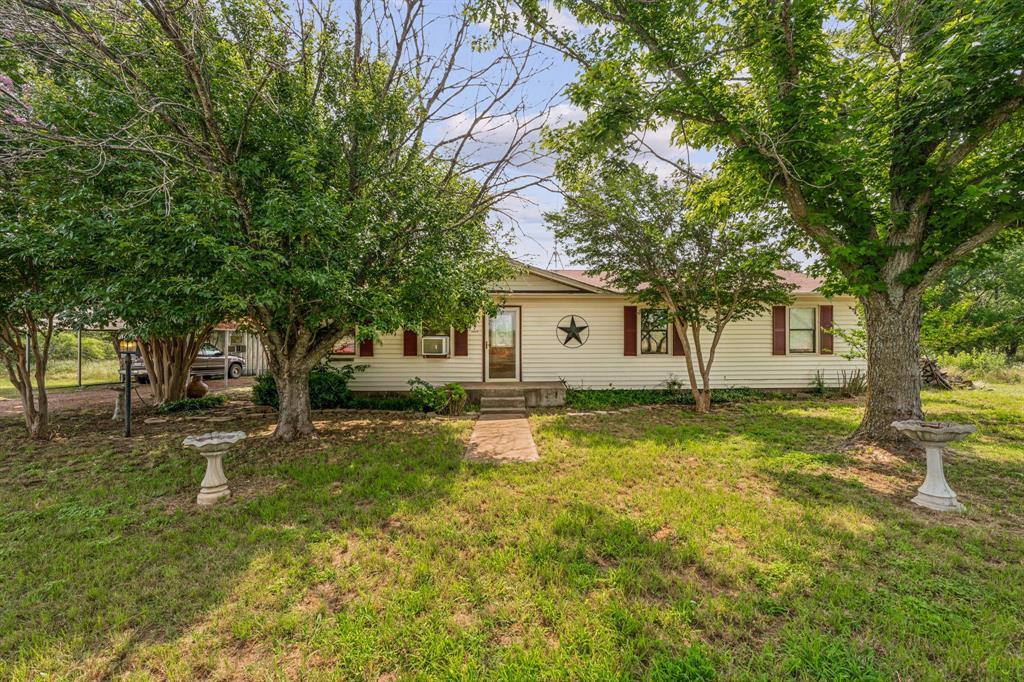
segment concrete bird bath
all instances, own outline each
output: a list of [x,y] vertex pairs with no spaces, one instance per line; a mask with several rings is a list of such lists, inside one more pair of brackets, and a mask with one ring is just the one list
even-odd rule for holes
[[184,438],[183,446],[196,448],[207,460],[207,465],[204,477],[201,484],[201,490],[197,497],[197,504],[203,506],[211,506],[221,499],[225,499],[231,495],[227,479],[224,473],[222,457],[233,444],[247,437],[245,432],[215,432]]
[[927,422],[918,420],[892,422],[892,427],[924,449],[927,457],[927,468],[925,482],[918,488],[918,495],[911,500],[921,506],[938,511],[963,511],[964,507],[957,499],[955,494],[949,486],[944,475],[943,462],[943,450],[947,443],[961,440],[977,430],[973,425],[951,423]]

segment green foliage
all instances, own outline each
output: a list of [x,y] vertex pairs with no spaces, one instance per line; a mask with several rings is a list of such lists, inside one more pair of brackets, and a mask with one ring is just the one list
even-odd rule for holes
[[968,352],[964,351],[956,353],[941,353],[935,359],[941,366],[954,368],[966,372],[977,372],[981,373],[992,372],[1009,367],[1012,363],[1004,354],[992,351],[980,351]]
[[766,306],[790,303],[792,287],[778,276],[778,270],[791,264],[788,244],[766,211],[745,213],[723,196],[724,188],[710,180],[689,191],[680,178],[662,183],[655,174],[616,158],[606,158],[590,175],[562,175],[569,188],[565,209],[545,216],[572,258],[588,264],[588,273],[602,275],[610,284],[646,306],[667,311],[669,320],[682,326],[681,339],[696,339],[704,329],[711,333],[711,342],[705,346],[691,342],[684,362],[694,367],[691,391],[706,390],[715,350],[725,327],[732,322],[762,314]]
[[814,393],[818,395],[824,395],[827,391],[827,382],[825,376],[824,371],[820,369],[815,371],[814,375],[812,379],[811,388]]
[[[62,331],[54,334],[51,341],[50,354],[53,360],[78,360],[78,337],[76,332]],[[89,336],[82,336],[82,358],[83,362],[106,360],[116,360],[117,356],[111,341]]]
[[465,410],[468,397],[464,388],[459,383],[449,383],[442,386],[437,386],[417,377],[408,381],[410,388],[410,397],[425,411],[432,411],[440,414],[459,415]]
[[1024,214],[1024,119],[1020,115],[1024,94],[1021,56],[1024,52],[1024,3],[981,0],[966,10],[958,0],[917,3],[840,3],[824,0],[787,4],[681,0],[624,3],[558,0],[555,6],[572,14],[586,28],[563,32],[540,0],[519,0],[515,3],[478,0],[497,33],[522,22],[578,60],[581,73],[568,90],[570,100],[586,112],[586,119],[563,128],[552,141],[573,166],[588,165],[611,149],[636,149],[635,137],[668,121],[676,142],[719,151],[719,167],[732,178],[735,194],[758,193],[787,207],[793,223],[825,257],[826,270],[840,278],[843,286],[861,295],[920,284],[1005,227],[1019,224]]
[[[580,389],[568,388],[566,392],[566,406],[576,409],[594,410],[619,408],[636,405],[694,405],[693,395],[687,390],[680,390],[676,388],[658,389]],[[738,387],[726,389],[711,389],[712,402],[717,403],[743,402],[770,399],[787,399],[793,395],[782,392],[770,392],[747,388]]]
[[356,409],[402,411],[422,411],[423,407],[419,400],[408,394],[392,394],[387,395],[353,395],[350,401],[349,407]]
[[[317,365],[309,374],[309,392],[311,408],[315,410],[352,407],[353,397],[348,385],[357,373],[365,370],[367,366],[347,363],[340,366],[325,362]],[[269,406],[277,409],[279,405],[279,394],[275,379],[271,373],[262,373],[256,377],[252,390],[252,399],[255,404]]]
[[180,400],[167,402],[159,406],[158,411],[163,413],[195,412],[221,406],[227,403],[228,397],[222,394],[210,394],[200,398],[188,398]]
[[952,268],[939,283],[926,293],[922,327],[922,346],[929,354],[948,354],[969,351],[994,351],[1012,357],[1021,352],[1021,341],[1024,337],[1024,246],[1021,242],[1024,233],[1007,233],[1004,240],[980,251],[972,258]]

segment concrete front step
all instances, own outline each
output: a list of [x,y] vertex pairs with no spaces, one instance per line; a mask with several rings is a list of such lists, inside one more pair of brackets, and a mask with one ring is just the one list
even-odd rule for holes
[[483,396],[480,403],[481,407],[525,407],[525,397],[521,395],[517,396]]
[[488,387],[484,389],[480,389],[481,398],[486,397],[525,397],[523,388],[509,387]]
[[526,403],[524,395],[512,396],[497,396],[487,395],[480,398],[480,410],[481,414],[511,414],[524,415],[526,410]]

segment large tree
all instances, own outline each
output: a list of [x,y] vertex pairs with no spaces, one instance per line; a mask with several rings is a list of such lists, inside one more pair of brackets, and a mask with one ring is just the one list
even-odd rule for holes
[[586,111],[586,119],[574,127],[577,154],[593,154],[667,121],[679,143],[718,150],[720,161],[786,203],[793,223],[821,254],[834,283],[861,297],[868,333],[868,401],[857,435],[868,440],[893,440],[892,420],[922,417],[918,355],[923,294],[950,266],[1024,217],[1024,3],[1001,0],[847,0],[656,0],[554,0],[553,7],[572,13],[585,28],[567,32],[549,17],[549,2],[517,0],[515,10],[484,0],[497,32],[534,30],[580,65],[578,80],[569,88],[572,101]]
[[791,287],[780,278],[778,270],[790,264],[787,241],[779,236],[777,225],[763,215],[735,212],[721,200],[721,193],[706,185],[691,192],[680,177],[661,183],[657,176],[634,164],[608,158],[594,172],[568,177],[565,209],[545,215],[572,257],[588,264],[591,273],[599,274],[638,302],[665,312],[685,351],[683,361],[697,411],[706,412],[711,406],[711,372],[718,345],[728,324],[761,314],[767,306],[789,304]]
[[[473,47],[472,20],[460,14],[427,16],[423,3],[354,2],[347,30],[329,2],[258,0],[212,2],[148,0],[6,0],[0,13],[5,31],[0,44],[30,58],[39,75],[29,96],[13,104],[32,111],[4,127],[18,154],[78,145],[112,155],[144,155],[160,168],[150,191],[166,193],[185,175],[202,175],[216,191],[210,199],[232,214],[231,230],[210,236],[227,264],[224,295],[240,308],[261,337],[281,396],[276,436],[287,440],[312,432],[307,374],[341,336],[357,328],[364,337],[432,321],[468,326],[488,299],[487,283],[504,268],[487,212],[505,197],[537,180],[517,174],[517,152],[537,124],[524,112],[517,88],[529,74],[524,62],[531,48],[502,41],[465,70],[461,53]],[[452,33],[442,50],[427,49],[427,35],[448,28]]]

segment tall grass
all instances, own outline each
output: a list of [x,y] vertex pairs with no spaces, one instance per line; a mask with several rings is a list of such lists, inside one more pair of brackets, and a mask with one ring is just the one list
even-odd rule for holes
[[1001,353],[990,351],[971,351],[973,352],[946,353],[938,355],[936,359],[943,368],[954,371],[971,379],[997,383],[1024,383],[1024,361],[1009,357]]

